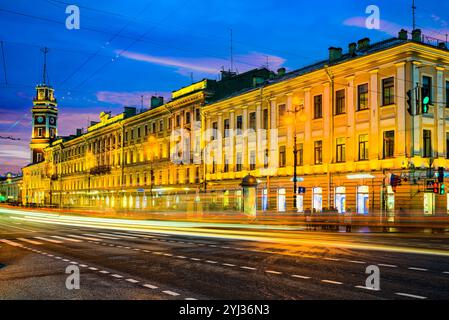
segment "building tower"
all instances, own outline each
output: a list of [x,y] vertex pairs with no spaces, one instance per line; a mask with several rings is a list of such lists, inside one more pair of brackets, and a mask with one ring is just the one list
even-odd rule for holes
[[54,96],[54,90],[47,82],[46,58],[49,50],[46,47],[41,50],[44,54],[43,75],[43,83],[36,85],[36,95],[33,100],[32,117],[32,132],[30,145],[31,153],[31,163],[33,164],[38,163],[44,160],[44,148],[48,146],[57,136],[57,117],[58,113],[56,100]]

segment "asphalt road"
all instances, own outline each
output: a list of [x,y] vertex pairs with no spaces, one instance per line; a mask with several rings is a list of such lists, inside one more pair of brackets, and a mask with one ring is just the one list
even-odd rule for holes
[[[426,234],[345,234],[308,231],[256,230],[245,230],[235,229],[228,237],[228,231],[221,228],[201,228],[201,232],[177,228],[175,233],[169,233],[173,228],[138,230],[98,226],[85,226],[81,223],[70,223],[58,224],[23,218],[19,219],[0,210],[0,299],[250,299],[449,299],[449,236]],[[365,288],[366,268],[374,264],[380,268],[380,290]],[[66,268],[70,265],[76,265],[80,271],[80,289],[70,290],[66,289]]]

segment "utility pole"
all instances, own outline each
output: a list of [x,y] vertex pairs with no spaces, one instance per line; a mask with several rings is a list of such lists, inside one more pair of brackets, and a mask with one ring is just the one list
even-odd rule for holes
[[415,0],[413,0],[412,3],[412,10],[413,26],[413,30],[417,29],[416,28],[416,13],[415,15],[417,7],[415,5]]

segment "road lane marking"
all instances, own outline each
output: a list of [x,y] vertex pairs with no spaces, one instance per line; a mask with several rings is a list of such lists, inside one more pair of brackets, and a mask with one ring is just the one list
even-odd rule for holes
[[380,291],[380,289],[377,289],[369,287],[357,285],[358,286],[354,286],[357,288],[369,290],[374,291]]
[[217,261],[207,260],[204,262],[212,264],[217,264],[218,262]]
[[119,278],[123,278],[123,276],[116,274],[112,274],[112,277]]
[[162,291],[162,292],[172,296],[179,296],[179,294],[175,292],[168,290],[164,290],[166,291]]
[[420,271],[428,271],[428,269],[415,267],[410,267],[407,269],[411,270]]
[[196,300],[198,299],[192,298],[185,298],[185,300]]
[[49,239],[42,237],[35,237],[33,238],[37,239],[50,242],[58,244],[64,243],[61,241],[57,240]]
[[324,257],[324,260],[335,261],[340,261],[340,259],[336,258],[330,258],[326,257],[325,259]]
[[256,268],[245,266],[241,266],[242,269],[252,270],[256,270]]
[[19,247],[23,247],[23,245],[19,243],[14,242],[9,240],[3,239],[0,240],[0,241],[4,243],[8,244],[12,246]]
[[162,254],[165,256],[170,256],[170,257],[174,255],[167,253]]
[[88,269],[93,271],[97,271],[98,269],[94,267],[89,267]]
[[142,286],[150,289],[156,289],[159,287],[149,284],[145,284]]
[[281,272],[280,272],[272,270],[265,270],[266,273],[276,274],[279,275],[283,273]]
[[108,274],[111,273],[105,270],[102,270],[98,272],[100,272],[100,273],[104,274]]
[[83,242],[82,240],[68,238],[60,236],[50,236],[53,238],[64,240],[72,242],[78,242],[76,243]]
[[118,238],[117,238],[105,236],[90,234],[82,234],[85,235],[94,237],[98,237],[103,239],[118,240],[120,239]]
[[222,265],[230,267],[234,267],[237,265],[228,263],[223,263]]
[[443,274],[449,274],[449,271],[444,271]]
[[131,283],[136,283],[140,282],[134,279],[128,278],[130,279],[127,279],[125,280]]
[[407,297],[419,299],[427,299],[427,298],[422,296],[410,294],[398,292],[399,293],[394,293],[397,295]]
[[393,268],[397,268],[397,266],[396,265],[386,264],[378,264],[378,266],[389,267]]
[[85,268],[89,267],[88,266],[84,264],[80,264],[79,266]]
[[40,245],[43,243],[36,241],[31,240],[24,238],[18,238],[16,239],[22,241],[32,244],[36,245]]
[[201,261],[201,259],[197,258],[190,258],[191,260],[196,261]]
[[137,239],[137,237],[129,236],[115,234],[107,233],[99,233],[99,234],[107,236],[117,237],[122,238],[133,239]]
[[329,280],[323,279],[325,280],[321,280],[321,282],[332,284],[340,285],[344,283],[336,281]]
[[365,264],[366,262],[354,260],[349,260],[348,262],[352,263],[361,264]]
[[180,255],[175,257],[182,259],[187,259],[185,258],[187,257],[183,256]]
[[69,237],[79,238],[80,239],[94,241],[101,241],[100,239],[96,238],[82,236],[76,235],[66,235]]
[[306,276],[299,275],[293,274],[292,277],[303,279],[310,279],[310,277]]

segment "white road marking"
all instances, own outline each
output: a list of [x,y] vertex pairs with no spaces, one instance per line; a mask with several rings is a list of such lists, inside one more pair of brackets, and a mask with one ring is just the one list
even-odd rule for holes
[[379,289],[372,288],[370,287],[363,286],[357,285],[359,286],[354,286],[357,288],[369,290],[374,291],[379,291]]
[[100,273],[105,274],[109,274],[109,272],[105,270],[101,270]]
[[90,270],[97,271],[98,269],[94,267],[89,267]]
[[389,267],[393,268],[397,268],[397,266],[396,265],[386,264],[378,264],[378,266]]
[[172,256],[174,255],[167,253],[162,254],[165,256]]
[[[77,265],[78,263],[79,262],[72,261],[69,263]],[[50,256],[50,255],[49,254],[49,256]]]
[[157,289],[158,287],[153,285],[147,284],[145,284],[142,286],[150,289]]
[[196,261],[201,261],[201,259],[197,258],[190,258],[191,260]]
[[204,262],[212,264],[217,264],[218,262],[217,261],[207,260]]
[[57,240],[49,239],[42,237],[35,237],[33,238],[37,239],[50,242],[60,244],[64,242]]
[[86,240],[97,241],[101,241],[100,239],[96,238],[82,236],[76,235],[67,235],[67,236],[81,239]]
[[185,300],[196,300],[198,299],[192,298],[185,298]]
[[127,279],[125,280],[131,283],[136,283],[140,282],[134,279],[133,279],[129,278],[131,279]]
[[292,277],[304,279],[310,279],[310,277],[306,276],[299,275],[293,274]]
[[340,285],[344,283],[336,281],[328,280],[321,280],[321,282],[332,284]]
[[16,239],[22,241],[32,244],[36,245],[40,245],[43,243],[36,241],[31,240],[24,238],[18,238]]
[[136,239],[138,238],[131,236],[120,235],[116,234],[104,233],[99,233],[99,234],[107,236],[117,237],[121,238]]
[[162,292],[172,296],[179,296],[179,294],[175,292],[169,290],[166,290]]
[[60,236],[50,236],[53,238],[64,240],[72,242],[78,242],[76,243],[83,242],[82,240],[68,238]]
[[178,258],[182,259],[186,259],[186,257],[184,256],[175,256]]
[[256,268],[245,266],[241,266],[242,269],[252,270],[256,270]]
[[71,260],[67,259],[63,259],[64,262],[69,262]]
[[280,275],[278,274],[282,274],[282,272],[280,272],[272,270],[265,270],[266,273],[276,274]]
[[398,292],[399,293],[394,293],[397,295],[407,297],[419,299],[427,299],[426,297],[410,294]]
[[407,269],[411,270],[420,271],[428,271],[428,269],[415,267],[410,267]]
[[120,239],[112,237],[104,236],[89,234],[82,234],[85,235],[94,237],[98,237],[104,239],[118,240]]
[[443,274],[449,274],[449,271],[444,271]]
[[222,265],[231,267],[235,267],[236,265],[228,263],[223,263]]
[[340,261],[340,259],[336,258],[326,258],[328,257],[324,258],[324,260],[335,261]]
[[84,264],[80,264],[80,267],[84,267],[84,268],[88,267],[88,266]]
[[354,260],[349,260],[348,262],[352,263],[361,264],[365,264],[366,262]]
[[12,246],[19,247],[23,247],[23,245],[9,240],[3,239],[0,240],[0,241],[4,243],[8,244]]
[[112,277],[119,278],[123,278],[123,276],[116,274],[112,274]]

